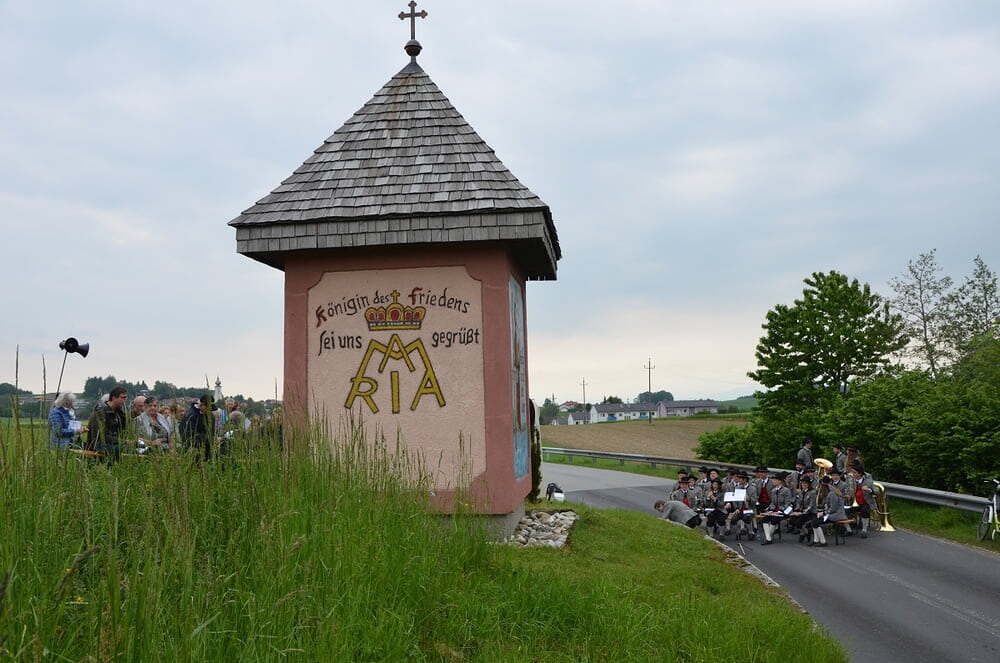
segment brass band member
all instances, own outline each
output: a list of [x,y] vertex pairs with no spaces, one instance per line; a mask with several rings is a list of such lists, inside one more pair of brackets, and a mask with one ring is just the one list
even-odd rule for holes
[[793,496],[798,492],[799,486],[799,480],[805,468],[801,460],[797,459],[795,463],[795,470],[790,473],[789,474],[785,482],[787,487],[791,490]]
[[738,501],[725,503],[726,517],[726,524],[725,535],[728,536],[731,532],[733,527],[736,527],[737,531],[751,527],[753,522],[753,516],[744,513],[745,510],[752,509],[753,503],[751,500],[749,490],[749,477],[747,473],[743,471],[739,471],[735,476],[733,491],[740,490],[746,491],[745,499]]
[[725,492],[729,492],[733,491],[736,484],[737,470],[731,468],[726,471],[726,476],[723,480],[723,487]]
[[698,510],[702,508],[703,492],[697,485],[697,480],[693,477],[688,477],[688,496],[691,508]]
[[832,446],[834,453],[834,466],[843,473],[847,468],[847,456],[844,452],[844,447],[839,443],[837,443]]
[[721,481],[717,478],[710,481],[708,489],[702,498],[702,506],[706,519],[706,525],[714,536],[718,537],[718,528],[726,525],[726,517],[723,487]]
[[854,488],[853,497],[853,503],[858,505],[849,509],[851,515],[859,516],[861,525],[860,538],[866,538],[870,522],[871,507],[875,504],[874,482],[871,473],[865,473],[861,462],[856,462],[850,471]]
[[[756,476],[750,480],[747,492],[747,501],[758,514],[769,505],[771,501],[768,476],[768,468],[765,466],[758,466],[754,471]],[[757,523],[755,518],[751,522],[754,535],[757,535]]]
[[804,467],[809,467],[813,466],[813,455],[812,451],[813,441],[807,437],[802,446],[797,453],[796,460],[802,462]]
[[799,479],[799,489],[794,498],[793,505],[793,512],[789,515],[791,530],[799,534],[798,540],[802,544],[809,536],[809,526],[815,515],[817,505],[816,490],[813,486],[810,478],[802,475]]
[[846,520],[847,516],[844,507],[844,500],[840,492],[833,488],[833,481],[830,476],[825,476],[821,481],[821,486],[819,492],[819,506],[816,517],[813,522],[812,532],[813,538],[809,545],[823,547],[827,545],[823,528],[824,524],[834,524],[840,520]]
[[762,528],[764,535],[764,540],[760,545],[768,545],[773,543],[772,538],[773,532],[779,528],[784,515],[785,508],[791,506],[792,500],[791,492],[784,484],[784,479],[788,477],[788,472],[781,472],[771,477],[770,496],[769,503],[760,511],[764,515]]

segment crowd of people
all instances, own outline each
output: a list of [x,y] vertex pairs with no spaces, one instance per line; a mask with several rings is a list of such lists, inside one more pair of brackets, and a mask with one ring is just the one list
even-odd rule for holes
[[770,545],[783,526],[789,533],[798,535],[798,541],[813,546],[826,546],[826,527],[839,527],[847,537],[857,532],[861,538],[868,538],[873,513],[878,511],[876,488],[871,474],[865,471],[863,460],[856,448],[833,445],[833,460],[813,459],[812,441],[806,440],[796,455],[794,471],[771,472],[765,465],[756,467],[752,476],[746,471],[730,469],[724,471],[700,466],[697,477],[681,470],[676,486],[667,499],[657,501],[653,507],[663,518],[692,527],[703,527],[715,537],[721,539],[728,536],[759,538],[761,545]]
[[280,411],[275,411],[267,421],[257,417],[247,417],[243,410],[244,404],[226,398],[220,408],[210,393],[195,399],[185,399],[186,407],[176,398],[171,404],[162,404],[153,396],[136,396],[129,404],[126,388],[118,386],[101,398],[86,424],[77,420],[75,410],[76,397],[72,392],[58,395],[48,416],[50,447],[58,449],[78,450],[116,462],[125,448],[140,454],[172,453],[191,451],[209,461],[214,453],[224,455],[229,453],[231,439],[255,433],[266,434],[272,427],[277,429],[276,439],[280,439]]

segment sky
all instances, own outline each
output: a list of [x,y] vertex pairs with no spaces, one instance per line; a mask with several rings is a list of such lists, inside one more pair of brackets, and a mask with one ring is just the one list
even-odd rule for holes
[[[957,2],[845,0],[806,2],[508,0],[502,3],[426,0],[429,17],[418,24],[422,67],[516,176],[552,207],[563,251],[557,281],[528,284],[529,381],[532,397],[581,400],[584,378],[589,402],[609,394],[632,399],[647,386],[647,359],[654,361],[653,388],[670,390],[676,398],[728,398],[753,392],[754,347],[767,309],[794,300],[810,272],[837,269],[888,293],[887,281],[920,253],[935,248],[944,271],[960,281],[977,255],[1000,269],[1000,5],[993,0]],[[282,272],[238,255],[229,221],[275,187],[407,62],[403,0],[315,0],[142,3],[0,0],[0,274],[6,286],[0,325],[0,381],[14,381],[15,347],[20,345],[20,383],[40,391],[44,355],[50,391],[58,374],[58,341],[71,335],[94,346],[89,358],[69,357],[64,383],[77,391],[91,374],[193,386],[220,375],[227,393],[270,398],[282,376]]]

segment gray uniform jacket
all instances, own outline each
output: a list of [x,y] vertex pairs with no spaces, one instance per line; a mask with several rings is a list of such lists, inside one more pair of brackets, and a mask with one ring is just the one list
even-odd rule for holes
[[799,492],[798,488],[799,482],[800,474],[797,470],[793,470],[795,471],[790,472],[785,482],[786,486],[792,491],[793,496]]
[[813,455],[811,449],[804,446],[799,449],[796,458],[797,462],[802,462],[805,467],[813,467]]
[[666,502],[664,509],[659,515],[660,518],[681,524],[685,524],[697,515],[693,509],[691,509],[679,501],[672,500]]
[[822,509],[827,518],[827,522],[834,522],[847,519],[845,508],[845,503],[843,497],[837,492],[832,490],[828,493],[826,501]]
[[853,502],[853,487],[849,480],[842,480],[838,483],[831,483],[831,492],[837,492],[846,504],[849,504]]
[[724,509],[725,504],[724,499],[724,493],[720,492],[715,494],[714,498],[712,497],[710,492],[706,491],[701,500],[701,508],[706,509],[713,509],[720,510]]
[[846,472],[846,465],[847,455],[843,452],[839,452],[835,459],[835,468],[842,472]]
[[769,492],[771,498],[771,502],[765,510],[765,513],[781,513],[787,507],[792,505],[793,496],[789,488],[782,485],[777,487],[771,486]]
[[807,491],[801,491],[797,493],[794,499],[794,511],[804,514],[814,513],[816,510],[816,489],[811,489]]

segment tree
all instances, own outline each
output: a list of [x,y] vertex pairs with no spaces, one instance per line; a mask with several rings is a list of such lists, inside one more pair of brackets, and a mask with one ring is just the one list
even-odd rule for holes
[[891,355],[905,347],[908,341],[901,316],[890,312],[888,303],[866,285],[834,271],[828,273],[816,272],[806,279],[802,297],[791,306],[780,304],[767,313],[763,328],[766,332],[756,347],[757,369],[747,375],[770,390],[758,395],[762,410],[775,407],[820,405],[831,394],[846,393],[851,379],[870,377],[889,364]]
[[615,396],[607,396],[602,400],[602,404],[622,404],[623,400],[619,397]]
[[4,382],[0,382],[0,396],[17,395],[31,395],[31,391],[20,389],[12,384]]
[[546,399],[539,413],[540,425],[548,425],[559,416],[559,408],[557,404],[548,399]]
[[948,309],[948,335],[961,356],[967,354],[976,339],[987,335],[995,338],[1000,330],[1000,298],[997,275],[988,267],[980,256],[975,257],[973,271],[957,289],[946,298]]
[[936,260],[936,248],[927,253],[921,254],[916,259],[908,262],[906,271],[899,277],[892,278],[889,283],[895,295],[890,301],[891,306],[902,315],[905,325],[905,330],[911,341],[907,354],[925,364],[933,377],[937,376],[939,368],[945,363],[951,354],[949,340],[949,293],[953,282],[949,276],[938,276],[941,269]]
[[673,401],[674,398],[671,392],[660,390],[662,391],[652,392],[647,391],[639,394],[638,402],[641,404],[655,404],[664,401]]

